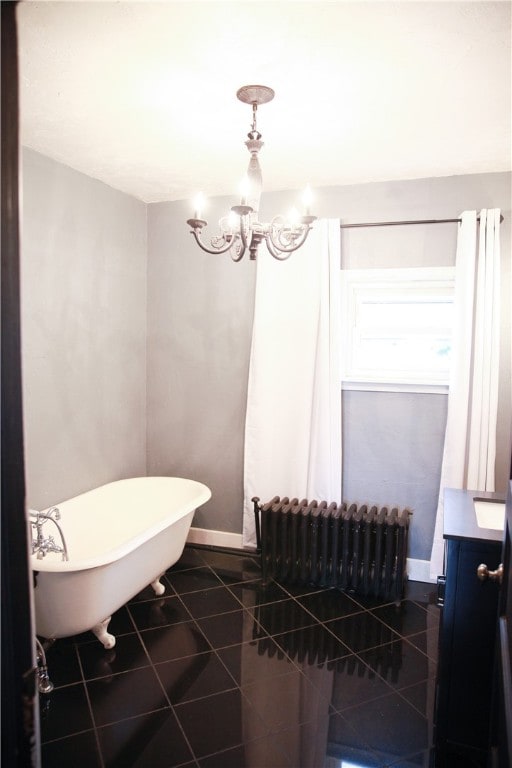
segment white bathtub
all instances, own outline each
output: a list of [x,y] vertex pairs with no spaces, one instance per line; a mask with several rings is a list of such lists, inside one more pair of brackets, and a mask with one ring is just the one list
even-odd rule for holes
[[[165,589],[158,580],[163,573],[181,557],[195,510],[212,496],[210,490],[199,482],[175,477],[140,477],[109,483],[56,505],[61,513],[59,523],[66,541],[69,560],[63,562],[61,554],[49,552],[42,560],[31,554],[31,568],[37,573],[34,592],[36,631],[38,635],[50,639],[74,635],[87,630],[92,630],[107,649],[113,647],[116,638],[106,631],[111,615],[150,583],[158,595]],[[44,523],[44,536],[52,535],[60,545],[58,530],[51,521]]]

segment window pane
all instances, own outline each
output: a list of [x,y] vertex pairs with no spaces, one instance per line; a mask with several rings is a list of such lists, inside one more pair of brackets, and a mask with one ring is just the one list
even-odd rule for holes
[[343,296],[344,318],[343,337],[344,377],[346,381],[400,384],[447,384],[449,379],[453,317],[454,268],[438,268],[432,269],[376,270],[347,270],[342,281],[344,288]]
[[374,339],[361,339],[355,356],[354,363],[356,368],[383,373],[392,371],[397,372],[434,372],[448,374],[451,355],[451,339],[447,337],[432,337],[425,334],[420,337],[414,336]]
[[380,328],[384,334],[386,329],[392,329],[413,331],[421,333],[430,328],[439,328],[448,329],[452,328],[453,306],[452,301],[439,301],[435,302],[431,300],[418,303],[408,302],[391,302],[363,301],[360,305],[360,316],[357,322],[361,328]]

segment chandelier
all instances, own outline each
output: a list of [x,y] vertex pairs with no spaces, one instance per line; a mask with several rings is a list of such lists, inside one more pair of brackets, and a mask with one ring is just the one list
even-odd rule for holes
[[262,186],[262,174],[258,158],[258,154],[263,145],[256,121],[258,106],[274,99],[274,91],[269,87],[258,85],[248,85],[239,89],[236,95],[239,100],[252,106],[252,125],[245,143],[250,153],[250,159],[247,173],[242,185],[242,193],[240,205],[233,206],[229,214],[219,220],[219,233],[211,238],[208,246],[202,239],[203,231],[208,222],[201,217],[204,200],[201,194],[196,197],[194,218],[186,220],[197,243],[206,252],[214,254],[229,253],[233,261],[239,262],[248,250],[251,261],[256,259],[260,242],[265,241],[268,250],[275,259],[282,260],[289,258],[290,254],[303,245],[316,218],[310,214],[311,196],[309,185],[305,189],[303,197],[304,212],[302,216],[296,211],[292,211],[289,216],[277,215],[268,223],[259,222],[259,209]]

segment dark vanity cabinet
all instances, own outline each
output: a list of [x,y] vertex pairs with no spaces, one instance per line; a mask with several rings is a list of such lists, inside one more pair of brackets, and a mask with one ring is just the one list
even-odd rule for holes
[[492,698],[499,588],[494,576],[478,578],[477,571],[480,565],[485,563],[490,571],[496,571],[501,561],[503,531],[478,527],[473,501],[474,496],[491,501],[504,501],[496,495],[446,489],[445,493],[444,514],[445,566],[444,600],[442,605],[439,640],[439,663],[436,696],[435,736],[436,750],[436,767],[451,768],[455,760],[467,757],[468,765],[486,765],[489,743],[491,702]]

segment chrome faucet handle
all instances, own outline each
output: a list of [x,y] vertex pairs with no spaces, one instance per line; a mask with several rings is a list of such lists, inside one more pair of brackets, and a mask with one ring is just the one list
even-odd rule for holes
[[[37,553],[37,559],[42,560],[48,552],[58,553],[62,553],[62,559],[65,561],[69,560],[65,538],[60,525],[55,521],[60,520],[61,516],[60,510],[56,507],[50,507],[47,512],[42,512],[34,510],[29,510],[29,514],[31,518],[36,518],[30,520],[32,531],[32,554]],[[48,520],[52,521],[58,530],[61,540],[62,546],[58,545],[52,535],[44,539],[43,530],[43,526]]]

